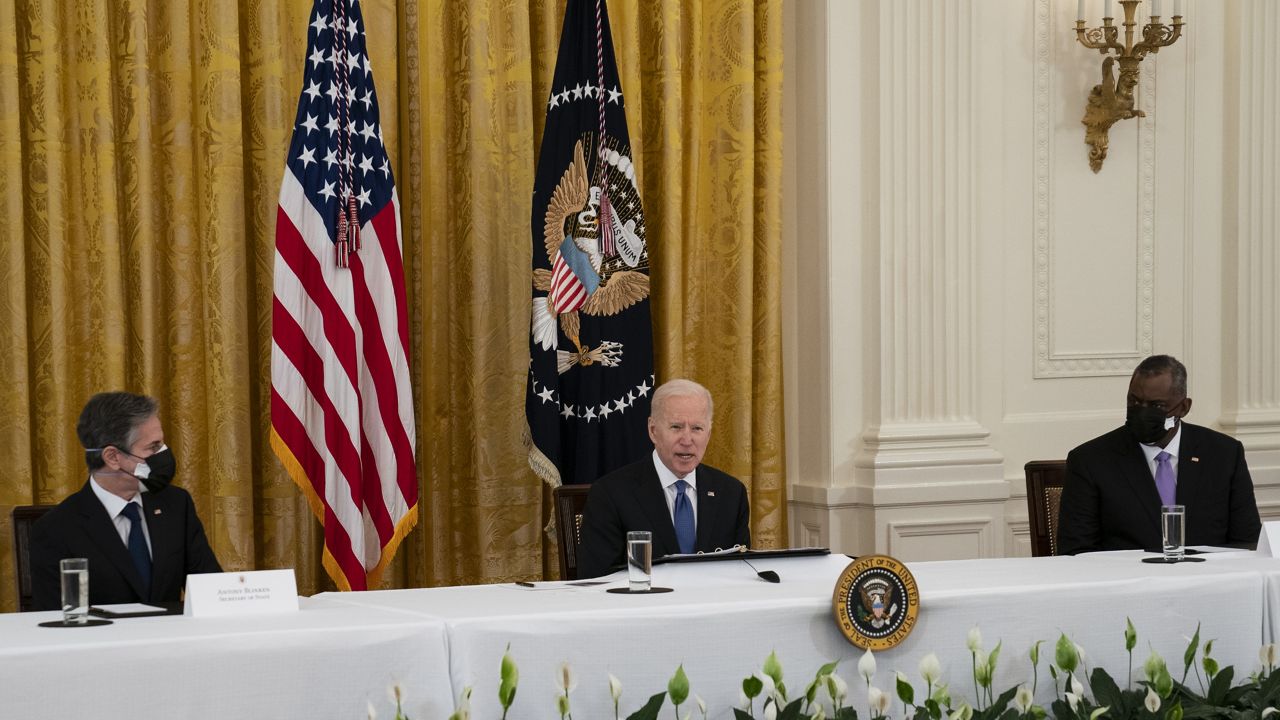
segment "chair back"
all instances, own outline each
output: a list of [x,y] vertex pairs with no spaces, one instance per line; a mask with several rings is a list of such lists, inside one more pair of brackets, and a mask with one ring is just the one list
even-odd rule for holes
[[14,506],[12,513],[12,524],[14,535],[14,545],[16,560],[15,573],[18,607],[19,612],[35,610],[34,593],[31,575],[30,554],[30,531],[33,524],[56,505],[35,505],[33,506]]
[[580,545],[583,522],[583,512],[590,487],[589,483],[578,485],[563,485],[553,490],[553,502],[555,513],[557,545],[558,543],[560,575],[562,580],[578,580],[577,559],[577,551]]
[[1058,555],[1058,522],[1062,491],[1066,473],[1066,460],[1054,461],[1032,461],[1025,464],[1025,471],[1029,525],[1033,557]]

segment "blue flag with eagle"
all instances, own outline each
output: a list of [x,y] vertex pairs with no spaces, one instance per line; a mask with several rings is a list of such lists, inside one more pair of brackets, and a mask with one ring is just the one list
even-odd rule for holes
[[644,456],[652,449],[646,432],[650,397],[654,384],[649,296],[649,257],[639,189],[626,125],[625,104],[614,55],[605,0],[568,0],[535,178],[531,224],[533,249],[530,365],[526,399],[530,466],[551,485],[585,483]]

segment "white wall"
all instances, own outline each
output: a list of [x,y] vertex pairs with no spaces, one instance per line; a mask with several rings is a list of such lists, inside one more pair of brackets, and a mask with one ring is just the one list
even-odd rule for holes
[[[785,385],[792,543],[855,553],[886,552],[907,560],[1029,555],[1022,465],[1030,459],[1062,459],[1071,447],[1122,423],[1128,375],[1142,356],[1171,353],[1188,364],[1193,408],[1188,421],[1224,429],[1245,442],[1263,517],[1280,518],[1280,257],[1277,253],[1280,197],[1280,60],[1271,39],[1280,34],[1280,4],[1265,0],[1187,1],[1184,37],[1143,62],[1138,104],[1148,115],[1112,127],[1109,156],[1099,174],[1090,171],[1081,119],[1089,89],[1100,80],[1101,56],[1074,41],[1075,3],[1045,0],[808,0],[786,3]],[[1090,25],[1099,24],[1102,2],[1091,0]]]

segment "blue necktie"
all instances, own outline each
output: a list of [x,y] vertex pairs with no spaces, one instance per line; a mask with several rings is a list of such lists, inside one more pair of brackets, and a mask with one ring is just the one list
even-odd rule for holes
[[685,480],[679,480],[675,483],[676,493],[674,508],[674,527],[681,554],[690,554],[694,552],[696,540],[695,521],[692,505],[685,492],[689,485]]
[[1175,505],[1176,491],[1176,481],[1170,460],[1172,456],[1164,450],[1156,454],[1157,465],[1155,476],[1155,482],[1163,505]]
[[142,579],[142,584],[145,591],[144,599],[148,598],[151,580],[152,562],[147,546],[138,505],[130,501],[121,512],[130,522],[130,528],[127,539],[128,551]]

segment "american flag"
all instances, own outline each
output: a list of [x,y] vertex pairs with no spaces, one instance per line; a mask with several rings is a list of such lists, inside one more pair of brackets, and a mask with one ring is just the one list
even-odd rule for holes
[[272,317],[271,444],[281,462],[309,500],[325,531],[324,567],[342,590],[363,590],[375,584],[401,541],[417,521],[418,490],[415,467],[415,424],[409,375],[408,326],[398,200],[382,134],[364,27],[357,0],[315,0],[311,16],[303,84],[279,198]]

